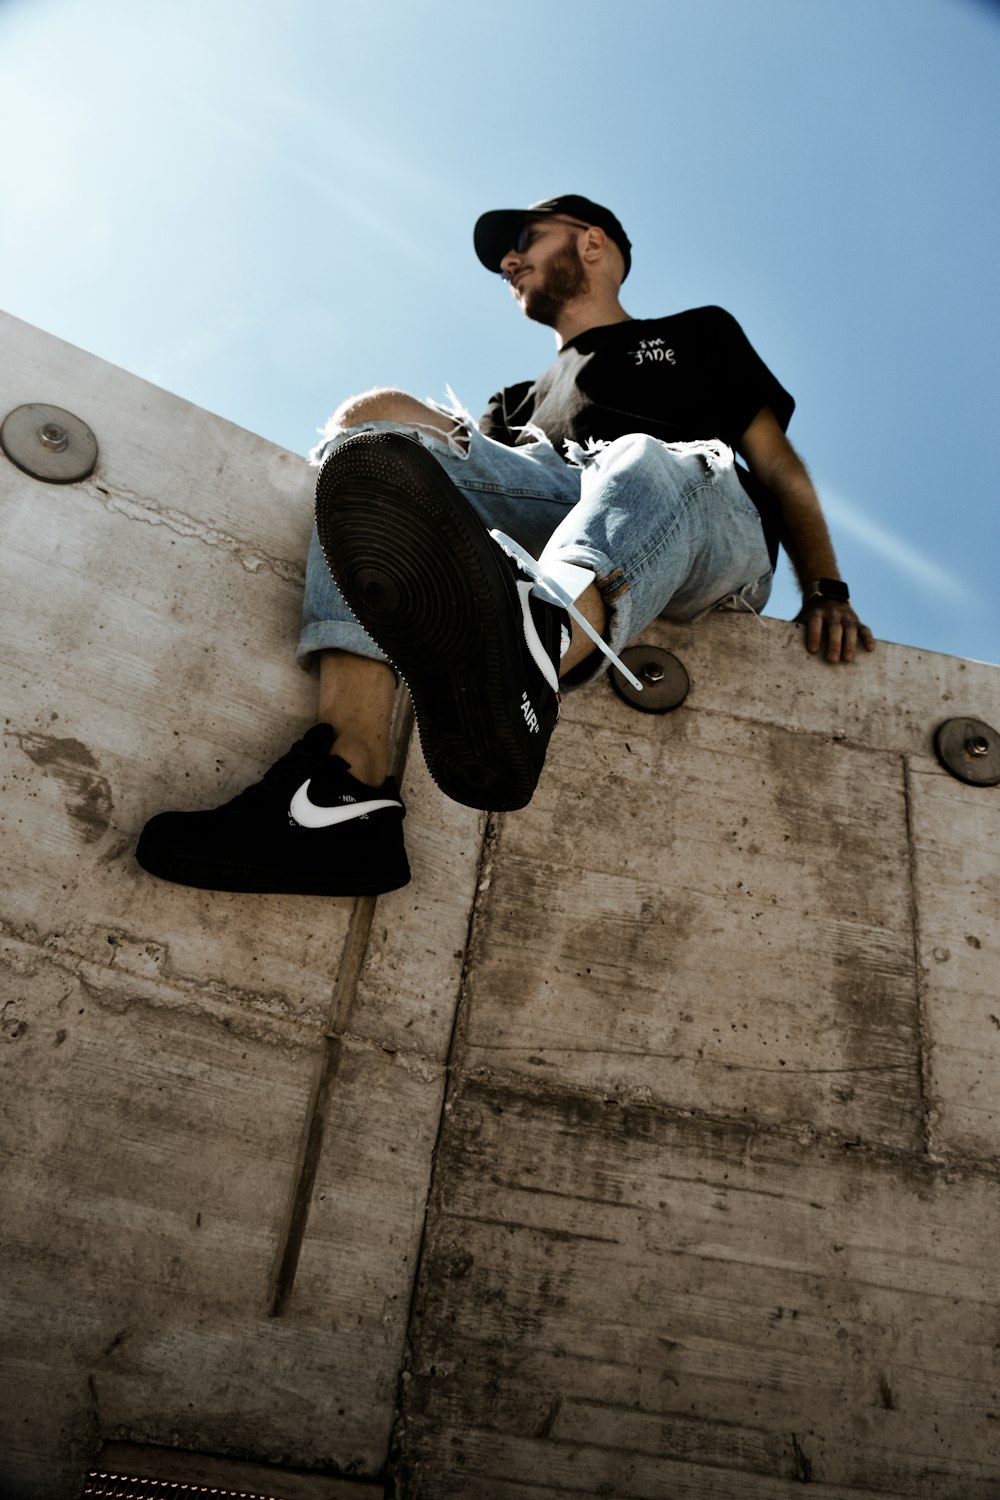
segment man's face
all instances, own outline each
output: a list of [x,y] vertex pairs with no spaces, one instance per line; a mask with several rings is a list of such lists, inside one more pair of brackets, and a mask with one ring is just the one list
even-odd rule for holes
[[508,251],[501,262],[501,270],[508,278],[513,296],[527,317],[554,328],[566,303],[585,292],[587,283],[584,268],[577,251],[576,240],[582,226],[557,218],[549,217],[527,222],[519,238],[518,246]]

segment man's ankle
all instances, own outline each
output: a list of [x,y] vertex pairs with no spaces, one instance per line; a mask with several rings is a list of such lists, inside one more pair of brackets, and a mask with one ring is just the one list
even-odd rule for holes
[[344,760],[354,778],[363,784],[375,788],[380,787],[389,775],[388,752],[376,751],[354,739],[348,734],[338,734],[336,732],[329,753],[338,756]]
[[[597,648],[583,630],[571,625],[570,644],[560,663],[559,670],[560,677],[566,676],[584,661]],[[576,600],[576,607],[603,638],[607,625],[607,611],[600,592],[592,583]]]

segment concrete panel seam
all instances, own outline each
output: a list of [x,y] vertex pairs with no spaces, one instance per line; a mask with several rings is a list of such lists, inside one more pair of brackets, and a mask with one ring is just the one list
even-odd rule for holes
[[929,1047],[929,1030],[926,1012],[927,999],[925,979],[921,963],[921,927],[917,880],[912,776],[915,772],[909,756],[903,756],[902,767],[908,858],[907,875],[913,951],[917,1045],[918,1049],[918,1085],[922,1111],[922,1129],[925,1155],[932,1161],[944,1160],[934,1149],[934,1129],[937,1114],[932,1105]]
[[393,1481],[393,1471],[402,1450],[403,1436],[406,1424],[405,1409],[406,1388],[411,1378],[414,1349],[411,1334],[415,1319],[422,1269],[426,1253],[432,1208],[439,1193],[438,1163],[448,1116],[454,1107],[453,1098],[455,1080],[462,1076],[455,1064],[455,1055],[459,1045],[472,965],[475,934],[490,885],[502,818],[501,814],[487,814],[476,876],[474,896],[470,908],[463,961],[445,1064],[445,1085],[435,1141],[432,1151],[422,1232],[415,1257],[410,1303],[406,1319],[405,1349],[397,1386],[396,1413],[386,1459],[387,1494]]
[[[378,897],[364,896],[355,901],[331,1000],[329,1026],[325,1030],[308,1103],[284,1220],[279,1236],[268,1294],[268,1314],[274,1318],[282,1315],[291,1296],[310,1211],[317,1170],[323,1147],[328,1104],[337,1076],[344,1047],[344,1033],[348,1025],[368,947]],[[393,730],[391,773],[401,781],[411,740],[414,720],[409,694],[402,695]]]

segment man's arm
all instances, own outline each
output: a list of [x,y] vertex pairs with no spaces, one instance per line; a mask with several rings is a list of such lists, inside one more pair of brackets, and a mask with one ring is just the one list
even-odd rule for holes
[[[840,578],[833,547],[817,494],[804,464],[787,439],[770,407],[762,407],[737,444],[752,473],[774,493],[782,507],[781,541],[790,558],[805,597],[809,584],[824,578]],[[804,607],[801,617],[805,625],[805,644],[810,653],[818,652],[825,636],[828,662],[852,662],[859,640],[867,652],[876,649],[872,631],[860,621],[851,604],[828,599],[815,599]]]

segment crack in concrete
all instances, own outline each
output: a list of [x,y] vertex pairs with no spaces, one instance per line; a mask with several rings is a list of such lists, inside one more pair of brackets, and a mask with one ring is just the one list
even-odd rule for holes
[[628,1089],[590,1089],[562,1081],[555,1083],[535,1076],[479,1065],[464,1069],[449,1062],[449,1100],[445,1107],[451,1113],[478,1091],[501,1092],[529,1102],[562,1107],[575,1101],[584,1106],[601,1105],[622,1111],[622,1115],[647,1115],[665,1123],[689,1121],[743,1134],[749,1151],[755,1142],[790,1142],[805,1150],[825,1148],[902,1169],[917,1169],[933,1180],[1000,1180],[1000,1162],[993,1158],[980,1157],[957,1159],[928,1157],[921,1148],[910,1149],[796,1120],[768,1121],[692,1107],[636,1098]]
[[[106,1010],[121,1014],[139,1004],[152,1010],[177,1011],[216,1022],[235,1037],[295,1047],[312,1047],[329,1037],[328,1018],[321,1014],[288,1015],[290,1003],[282,991],[255,991],[230,986],[213,977],[195,979],[169,972],[170,950],[166,945],[104,928],[110,954],[106,962],[87,957],[81,947],[68,944],[61,933],[44,934],[29,925],[20,928],[0,918],[0,965],[22,976],[37,974],[39,963],[46,963],[77,982],[86,994]],[[344,1030],[338,1034],[346,1051],[388,1055],[405,1072],[427,1083],[436,1080],[445,1064],[426,1051],[363,1031]],[[0,1034],[9,1029],[6,1007],[0,1019]]]
[[80,486],[105,506],[109,512],[133,521],[154,526],[164,526],[178,536],[195,540],[233,555],[247,573],[255,574],[265,568],[281,579],[301,587],[305,578],[304,566],[291,560],[274,557],[222,529],[210,526],[173,507],[158,507],[146,499],[120,491],[114,493],[99,485]]
[[[42,935],[32,928],[19,929],[0,920],[0,936],[9,947],[6,957],[15,962],[46,962],[77,981],[83,990],[106,1009],[122,1013],[139,1003],[154,1009],[185,1012],[214,1020],[235,1035],[299,1046],[313,1044],[321,1033],[322,1019],[288,1015],[289,1001],[279,993],[228,987],[218,978],[191,979],[185,976],[160,972],[147,973],[122,961],[123,934],[111,933],[108,938],[110,954],[106,963],[90,957],[72,945],[59,933]],[[170,951],[156,942],[128,939],[127,949],[167,965]]]

